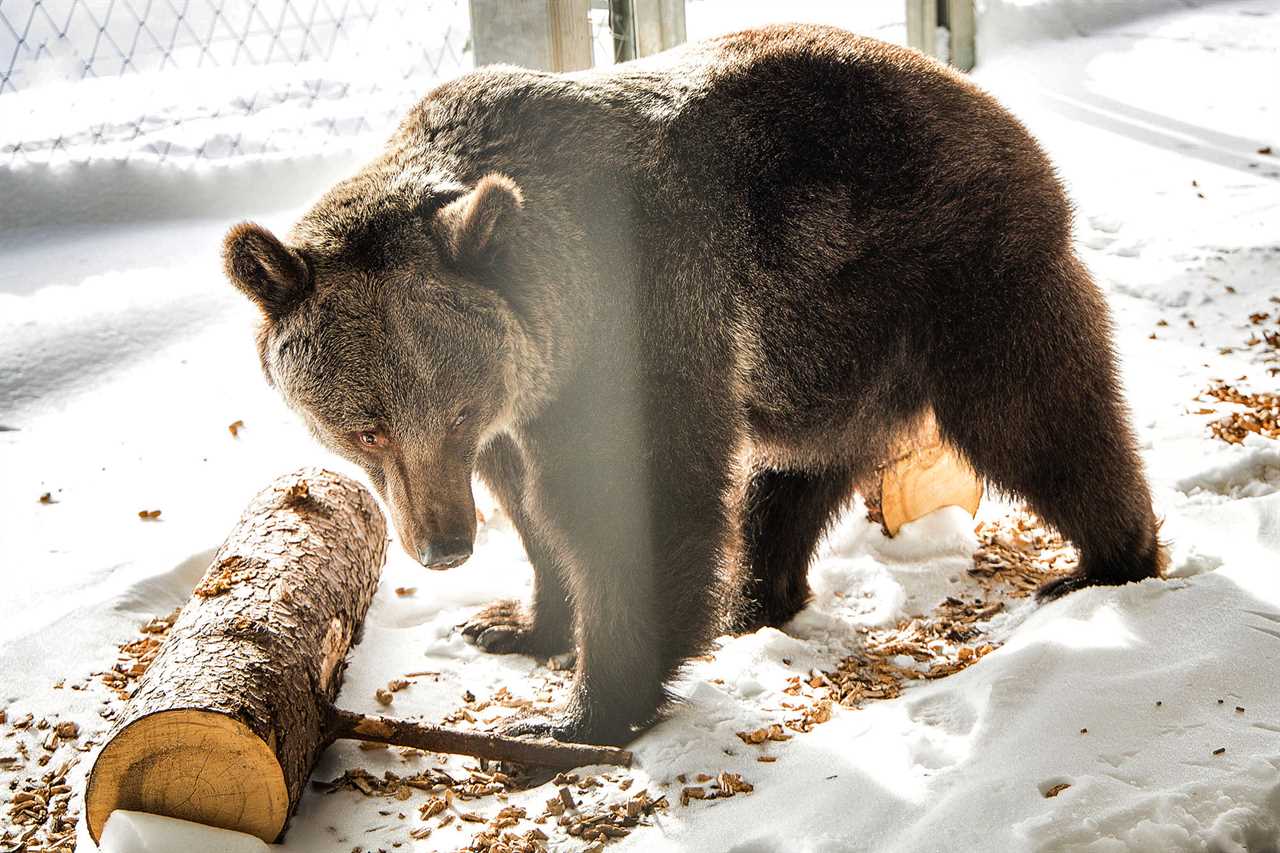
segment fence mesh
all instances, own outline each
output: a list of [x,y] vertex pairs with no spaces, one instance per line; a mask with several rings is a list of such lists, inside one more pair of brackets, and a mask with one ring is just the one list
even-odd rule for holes
[[[404,112],[436,83],[474,67],[469,0],[0,0],[0,167],[69,161],[142,159],[176,165],[253,158],[293,158],[367,148],[383,140]],[[628,33],[634,4],[620,0],[588,0],[595,66],[609,65],[635,52]],[[902,0],[861,0],[828,4],[825,21],[901,42]],[[722,0],[688,2],[690,37],[772,20],[768,4]]]
[[0,0],[0,163],[119,158],[214,160],[247,156],[299,156],[352,145],[363,136],[386,131],[434,82],[472,68],[468,0]]

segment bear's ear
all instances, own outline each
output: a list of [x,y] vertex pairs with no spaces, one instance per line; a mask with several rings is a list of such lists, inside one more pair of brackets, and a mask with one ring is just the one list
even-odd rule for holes
[[436,225],[450,261],[461,264],[474,264],[485,260],[505,229],[523,207],[523,196],[519,188],[511,178],[496,172],[482,177],[472,191],[458,198],[441,209],[436,218]]
[[228,233],[224,241],[223,257],[226,274],[233,284],[258,304],[268,317],[278,316],[299,302],[307,293],[311,286],[309,269],[304,258],[297,251],[286,246],[269,231],[253,223],[247,222],[234,226]]

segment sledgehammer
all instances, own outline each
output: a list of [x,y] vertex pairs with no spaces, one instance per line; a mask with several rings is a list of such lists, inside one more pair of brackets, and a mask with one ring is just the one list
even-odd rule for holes
[[555,768],[600,764],[630,765],[631,753],[621,749],[520,739],[361,715],[334,707],[350,645],[357,636],[377,586],[387,544],[385,520],[369,492],[347,477],[319,469],[304,469],[276,480],[253,499],[200,581],[93,764],[86,792],[86,819],[95,842],[116,809],[144,812],[250,834],[268,842],[278,839],[301,796],[314,761],[333,739],[357,739]]

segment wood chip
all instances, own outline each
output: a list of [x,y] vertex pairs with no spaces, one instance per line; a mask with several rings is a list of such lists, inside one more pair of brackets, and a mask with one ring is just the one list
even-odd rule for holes
[[707,798],[708,793],[704,788],[697,786],[684,786],[681,791],[681,805],[688,806],[691,800],[702,800]]
[[566,809],[574,809],[576,806],[573,796],[567,787],[560,787],[557,793],[560,800]]
[[1223,413],[1222,417],[1209,423],[1208,428],[1213,436],[1229,444],[1241,444],[1249,434],[1255,434],[1274,439],[1280,438],[1280,394],[1263,392],[1257,393],[1245,393],[1230,385],[1220,383],[1208,389],[1204,394],[1220,402],[1233,404],[1243,408]]

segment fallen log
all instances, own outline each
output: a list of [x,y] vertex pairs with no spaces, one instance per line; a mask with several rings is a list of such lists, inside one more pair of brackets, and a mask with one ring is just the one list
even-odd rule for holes
[[95,841],[115,809],[141,811],[249,833],[269,842],[280,836],[303,791],[313,763],[332,740],[347,737],[559,768],[598,763],[629,764],[631,754],[623,750],[509,738],[352,714],[334,708],[348,650],[357,637],[377,586],[387,544],[385,520],[369,491],[344,476],[318,469],[306,469],[278,479],[255,497],[201,579],[95,761],[86,790],[86,819]]

